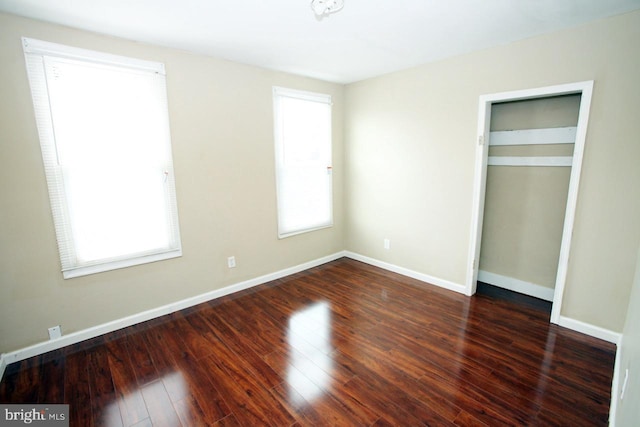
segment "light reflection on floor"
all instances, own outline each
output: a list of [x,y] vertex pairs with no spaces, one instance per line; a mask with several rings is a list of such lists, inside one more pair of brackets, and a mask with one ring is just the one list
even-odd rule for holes
[[[287,335],[287,340],[289,347],[289,357],[287,369],[287,383],[296,391],[288,394],[295,400],[300,395],[309,403],[321,396],[330,385],[333,368],[333,358],[328,355],[332,352],[331,339],[331,308],[329,303],[322,301],[309,306],[290,317]],[[299,404],[304,402],[295,402]]]
[[100,425],[107,426],[123,426],[123,418],[125,414],[132,415],[141,408],[139,399],[143,399],[144,389],[150,390],[155,387],[155,395],[166,393],[170,396],[181,401],[190,397],[192,391],[189,389],[181,371],[172,371],[163,375],[160,380],[156,380],[146,384],[142,387],[137,387],[127,391],[119,393],[115,399],[104,407],[104,409],[97,416]]
[[162,376],[162,381],[169,395],[174,396],[188,396],[191,392],[188,387],[181,371],[173,371]]

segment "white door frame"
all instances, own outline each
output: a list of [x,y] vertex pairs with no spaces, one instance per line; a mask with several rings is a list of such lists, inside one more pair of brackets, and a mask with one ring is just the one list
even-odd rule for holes
[[487,163],[490,132],[491,107],[492,103],[532,99],[571,94],[581,94],[581,98],[572,165],[558,267],[550,322],[557,324],[559,320],[567,273],[581,171],[594,81],[579,82],[539,88],[483,95],[479,99],[479,106],[476,157],[474,180],[471,233],[469,253],[469,263],[465,293],[470,296],[476,293],[477,280],[479,265],[486,185]]

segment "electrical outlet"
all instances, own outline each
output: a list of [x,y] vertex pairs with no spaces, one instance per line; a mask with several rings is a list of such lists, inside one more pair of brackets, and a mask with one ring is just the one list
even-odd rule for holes
[[236,267],[236,263],[235,256],[231,256],[227,258],[228,269],[229,268],[234,268]]
[[58,325],[48,329],[49,335],[49,339],[51,340],[56,339],[61,337],[61,327],[62,326]]
[[385,250],[389,250],[390,248],[390,239],[386,238],[384,240],[384,248]]

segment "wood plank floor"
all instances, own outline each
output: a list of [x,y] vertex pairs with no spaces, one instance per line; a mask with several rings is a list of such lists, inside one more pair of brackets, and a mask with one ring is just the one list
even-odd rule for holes
[[0,385],[0,403],[69,403],[72,426],[253,426],[262,425],[285,426],[327,425],[364,426],[402,425],[471,426],[534,425],[607,426],[615,346],[550,324],[546,310],[484,294],[469,298],[345,258],[286,278],[9,366]]

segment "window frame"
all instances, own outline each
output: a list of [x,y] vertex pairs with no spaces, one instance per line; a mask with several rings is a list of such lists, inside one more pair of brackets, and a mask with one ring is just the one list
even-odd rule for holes
[[[277,86],[273,86],[272,90],[273,96],[274,124],[275,158],[276,178],[277,216],[278,238],[282,239],[293,236],[323,229],[333,227],[334,223],[333,208],[333,176],[332,155],[333,147],[332,106],[333,105],[331,95],[327,94],[293,89]],[[284,166],[282,127],[282,119],[279,107],[279,98],[285,97],[325,104],[329,107],[328,121],[328,156],[326,170],[329,177],[328,188],[329,195],[328,200],[329,220],[325,223],[301,228],[293,231],[283,232],[282,215],[284,200],[281,187],[279,180],[280,172]]]
[[[68,279],[182,256],[182,250],[177,206],[170,133],[165,71],[164,64],[94,51],[23,37],[22,42],[42,154],[42,156],[57,240],[63,278]],[[73,227],[69,213],[68,201],[70,200],[65,191],[65,180],[58,159],[52,112],[45,68],[46,57],[55,59],[81,61],[89,64],[131,69],[143,73],[152,73],[154,79],[159,79],[159,89],[156,94],[162,105],[159,106],[162,116],[166,116],[166,123],[160,124],[166,128],[159,144],[167,144],[161,147],[168,155],[162,159],[165,178],[163,190],[167,219],[168,247],[82,262],[78,260],[74,245]]]

